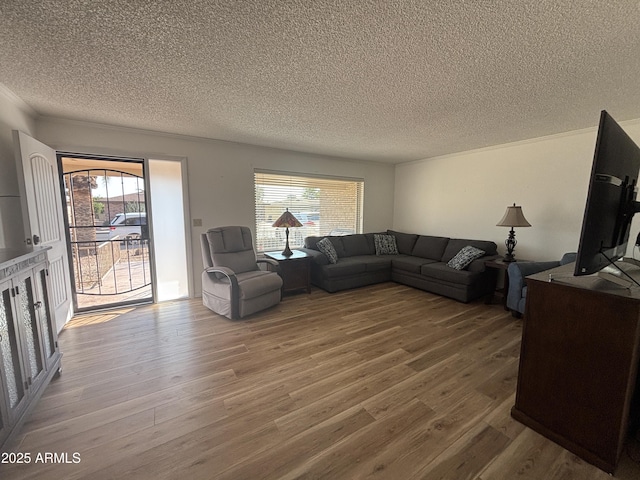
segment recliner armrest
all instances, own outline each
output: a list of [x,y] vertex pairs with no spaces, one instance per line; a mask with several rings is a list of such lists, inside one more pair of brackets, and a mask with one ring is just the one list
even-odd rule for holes
[[267,257],[261,257],[257,258],[257,263],[264,263],[276,267],[276,272],[280,272],[280,266],[278,261]]
[[217,267],[207,267],[204,271],[208,274],[213,274],[218,279],[225,277],[229,280],[231,289],[230,307],[231,313],[231,318],[235,319],[239,318],[238,308],[239,287],[237,278],[235,272],[230,268],[221,266]]
[[220,279],[224,277],[227,277],[231,283],[237,285],[237,280],[235,272],[231,269],[227,267],[220,266],[216,267],[209,267],[205,269],[205,272],[209,274],[215,274],[216,278]]
[[262,258],[257,258],[257,263],[268,263],[274,266],[279,266],[279,262],[276,260],[270,258],[264,257],[260,257]]

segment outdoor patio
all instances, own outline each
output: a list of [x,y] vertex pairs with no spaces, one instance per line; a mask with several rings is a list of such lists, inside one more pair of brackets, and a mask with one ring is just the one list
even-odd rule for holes
[[[123,241],[113,241],[112,245],[114,250],[118,251],[119,257],[115,262],[98,281],[82,282],[79,275],[76,276],[76,284],[78,309],[87,309],[133,301],[151,300],[152,296],[150,267],[148,246],[148,242],[137,242],[133,244]],[[100,257],[95,255],[92,260],[100,263]],[[96,270],[103,271],[97,266]]]

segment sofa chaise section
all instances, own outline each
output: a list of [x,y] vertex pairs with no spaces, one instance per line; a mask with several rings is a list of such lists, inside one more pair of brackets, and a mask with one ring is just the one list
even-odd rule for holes
[[[392,271],[392,280],[397,282],[464,302],[468,302],[475,299],[492,293],[495,289],[497,277],[497,271],[485,268],[485,262],[490,259],[497,258],[497,246],[494,242],[468,239],[454,239],[439,237],[420,236],[416,243],[411,256],[414,268],[407,268],[407,260],[399,259],[395,262]],[[471,262],[465,269],[459,270],[450,267],[446,264],[465,246],[472,246],[485,251],[485,256]],[[419,271],[414,267],[419,264]]]

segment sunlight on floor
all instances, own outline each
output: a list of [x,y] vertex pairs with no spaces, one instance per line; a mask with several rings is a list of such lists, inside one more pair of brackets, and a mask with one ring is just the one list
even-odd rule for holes
[[132,311],[136,307],[131,307],[129,308],[125,308],[79,315],[72,318],[70,322],[65,327],[65,329],[75,328],[89,325],[105,323],[116,319],[122,315],[126,314]]

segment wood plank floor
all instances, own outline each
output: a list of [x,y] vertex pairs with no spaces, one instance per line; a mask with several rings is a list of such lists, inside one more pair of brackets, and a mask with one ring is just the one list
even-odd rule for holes
[[[79,463],[54,464],[0,465],[1,479],[294,479],[352,479],[356,478],[405,479],[606,479],[611,477],[515,421],[508,414],[514,402],[522,324],[497,305],[464,304],[392,283],[332,294],[321,291],[285,297],[280,305],[243,321],[231,321],[212,313],[194,300],[118,310],[75,318],[59,337],[64,356],[62,376],[51,383],[13,445],[12,452],[42,453],[79,454]],[[638,446],[631,440],[615,477],[625,479],[640,479],[640,467],[628,455],[638,455]]]

